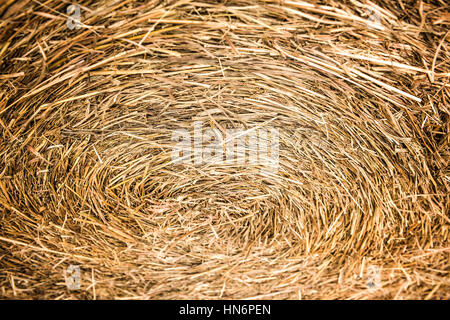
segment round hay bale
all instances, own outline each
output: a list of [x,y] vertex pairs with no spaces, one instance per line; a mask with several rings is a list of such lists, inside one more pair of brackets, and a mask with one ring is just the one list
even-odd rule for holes
[[368,299],[449,299],[449,154],[449,11],[442,1],[321,1],[313,2],[272,0],[256,1],[79,1],[70,6],[62,1],[5,1],[0,7],[0,295],[5,298],[96,299],[126,298],[141,299]]

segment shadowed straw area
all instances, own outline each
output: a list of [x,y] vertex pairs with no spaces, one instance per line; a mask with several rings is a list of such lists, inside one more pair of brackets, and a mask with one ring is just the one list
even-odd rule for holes
[[[449,34],[450,12],[443,1],[322,1],[312,2],[271,0],[189,1],[79,1],[81,28],[69,30],[66,1],[4,1],[0,6],[0,286],[2,298],[99,299],[204,299],[208,298],[315,299],[417,298],[450,299],[449,194],[450,180],[449,157]],[[216,163],[202,164],[172,162],[173,131],[183,129],[194,135],[194,121],[202,121],[204,128],[251,130],[270,127],[279,131],[279,164],[277,173],[262,170],[261,164]],[[81,290],[69,290],[65,282],[65,271],[71,264],[81,267]]]

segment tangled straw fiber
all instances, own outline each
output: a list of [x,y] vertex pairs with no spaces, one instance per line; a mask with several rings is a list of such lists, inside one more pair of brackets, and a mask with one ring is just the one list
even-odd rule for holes
[[[0,296],[4,298],[95,299],[371,299],[450,299],[449,257],[450,115],[449,7],[442,0],[352,1],[323,0],[315,2],[271,0],[78,1],[81,16],[79,28],[68,28],[68,1],[6,0],[0,6]],[[182,129],[194,134],[194,121],[202,121],[204,128],[249,130],[270,127],[279,131],[279,170],[271,174],[257,164],[172,162],[173,132]],[[80,266],[81,289],[72,291],[66,285],[66,270],[70,265]]]

